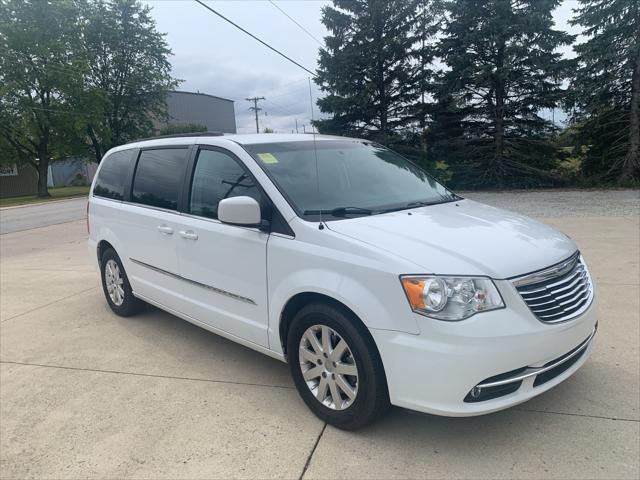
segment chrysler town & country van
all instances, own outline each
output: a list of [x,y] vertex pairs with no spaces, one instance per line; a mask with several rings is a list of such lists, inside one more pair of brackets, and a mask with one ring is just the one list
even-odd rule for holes
[[588,359],[596,329],[595,288],[585,261],[574,242],[559,231],[518,214],[477,203],[454,194],[408,160],[378,144],[362,140],[318,135],[202,135],[151,139],[113,148],[101,161],[88,202],[89,254],[100,271],[106,300],[116,314],[129,317],[149,303],[215,333],[287,363],[303,402],[321,419],[343,429],[356,429],[370,422],[393,405],[445,416],[472,416],[500,410],[528,400],[567,379]]

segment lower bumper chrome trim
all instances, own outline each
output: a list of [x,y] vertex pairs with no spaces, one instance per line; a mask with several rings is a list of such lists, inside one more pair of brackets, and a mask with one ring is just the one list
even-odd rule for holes
[[511,377],[491,382],[477,384],[476,388],[481,388],[479,389],[499,386],[521,381],[527,378],[535,376],[553,369],[569,361],[573,358],[583,353],[590,345],[597,331],[597,324],[590,335],[590,336],[569,354],[550,364],[540,367],[529,367],[523,372]]

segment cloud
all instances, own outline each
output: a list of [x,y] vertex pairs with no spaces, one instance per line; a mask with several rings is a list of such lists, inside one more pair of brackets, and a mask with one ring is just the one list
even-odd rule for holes
[[[148,0],[159,31],[166,32],[166,38],[174,54],[171,58],[174,76],[185,80],[178,89],[188,91],[198,91],[234,100],[238,133],[255,132],[255,118],[245,97],[266,96],[266,101],[261,102],[260,128],[268,127],[277,131],[288,132],[295,128],[296,118],[299,125],[309,124],[311,118],[308,81],[309,74],[247,36],[194,2]],[[242,1],[238,2],[208,2],[213,8],[310,69],[316,69],[318,45],[269,2]],[[315,37],[322,38],[326,32],[320,21],[320,9],[327,1],[306,1],[302,2],[278,2],[281,8],[311,31]],[[318,88],[312,83],[314,103],[319,94]],[[314,104],[316,118],[320,112]]]
[[[239,133],[255,132],[255,119],[245,98],[263,95],[267,99],[259,104],[262,109],[259,119],[261,129],[268,127],[280,132],[291,132],[297,119],[300,130],[302,124],[309,125],[311,116],[307,73],[276,54],[194,2],[174,0],[157,1],[147,0],[160,32],[166,32],[166,38],[175,55],[171,59],[174,76],[185,80],[179,88],[186,91],[197,91],[235,100],[236,119]],[[317,65],[318,44],[268,1],[244,1],[231,2],[208,2],[213,8],[308,68],[314,70]],[[328,33],[321,22],[321,8],[330,2],[323,0],[277,1],[278,5],[320,40]],[[569,0],[565,0],[554,12],[555,27],[575,34],[580,33],[579,28],[568,25],[573,3]],[[315,119],[321,117],[315,101],[320,95],[319,89],[312,83]],[[560,49],[565,56],[573,56],[572,47]]]

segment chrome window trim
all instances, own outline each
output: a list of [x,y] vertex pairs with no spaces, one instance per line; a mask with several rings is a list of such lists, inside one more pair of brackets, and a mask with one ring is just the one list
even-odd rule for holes
[[90,192],[89,199],[94,199],[108,201],[120,204],[125,203],[125,201],[123,200],[119,200],[111,198],[105,197],[99,196],[101,195],[96,195],[92,192]]
[[145,204],[143,204],[131,201],[123,201],[120,203],[127,205],[158,211],[177,215],[180,215],[180,212],[176,209],[177,210],[163,208],[161,207],[157,207]]
[[264,233],[268,235],[271,234],[268,232],[262,232],[258,227],[254,227],[232,224],[223,222],[217,219],[212,219],[214,218],[200,216],[184,212],[179,212],[179,216],[190,218],[201,221],[204,221],[220,225],[231,227],[240,228],[251,231]]
[[207,289],[224,296],[240,301],[254,305],[257,305],[253,299],[246,297],[206,284],[196,281],[162,269],[130,257],[129,259],[134,263],[160,273],[195,285]]

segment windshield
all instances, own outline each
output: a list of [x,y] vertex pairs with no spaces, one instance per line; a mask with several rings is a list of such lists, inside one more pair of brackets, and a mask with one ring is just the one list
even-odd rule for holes
[[321,211],[323,218],[333,219],[381,213],[454,200],[458,198],[418,167],[399,155],[381,146],[357,140],[319,140],[315,143],[311,140],[290,142],[247,145],[243,146],[263,168],[299,215],[308,220],[317,220]]

